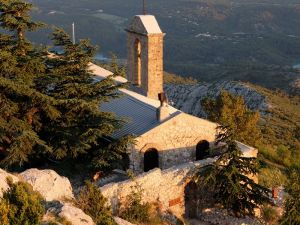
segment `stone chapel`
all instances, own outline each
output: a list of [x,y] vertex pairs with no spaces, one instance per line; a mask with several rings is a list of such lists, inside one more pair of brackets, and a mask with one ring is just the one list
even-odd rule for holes
[[[136,173],[140,173],[147,172],[155,168],[165,169],[189,162],[194,162],[206,158],[209,153],[209,149],[215,147],[216,130],[217,124],[185,113],[175,108],[168,104],[167,98],[163,92],[163,47],[165,34],[162,31],[156,19],[153,15],[137,15],[133,19],[126,30],[127,34],[127,47],[128,55],[127,62],[128,66],[127,73],[127,79],[120,77],[115,78],[116,82],[130,82],[130,87],[126,89],[120,89],[122,96],[107,103],[102,104],[101,109],[103,111],[114,112],[118,117],[123,119],[127,122],[123,128],[114,133],[114,138],[119,138],[125,135],[130,134],[136,137],[135,144],[129,147],[130,168]],[[91,68],[98,79],[103,79],[113,73],[93,64],[92,63]],[[257,151],[253,148],[240,143],[239,144],[245,155],[257,156]]]

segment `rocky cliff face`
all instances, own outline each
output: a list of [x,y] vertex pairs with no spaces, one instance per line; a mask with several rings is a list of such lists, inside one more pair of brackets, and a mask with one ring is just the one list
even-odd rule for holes
[[[62,225],[60,222],[56,222],[58,218],[62,218],[68,222],[73,225],[95,225],[95,224],[90,216],[86,214],[80,209],[73,205],[72,200],[74,197],[72,187],[70,181],[65,177],[61,176],[52,170],[41,170],[33,168],[25,171],[19,174],[13,174],[9,173],[4,170],[0,169],[0,199],[3,195],[3,191],[4,193],[9,187],[7,183],[7,178],[11,178],[14,183],[20,181],[28,183],[32,186],[34,190],[38,191],[46,201],[46,212],[44,216],[41,225],[49,225],[55,223],[55,224]],[[116,217],[115,221],[117,225],[134,225],[126,221]]]
[[201,100],[206,97],[215,98],[219,95],[222,90],[226,90],[233,94],[243,96],[245,100],[246,105],[252,110],[257,110],[264,114],[270,106],[267,102],[265,97],[259,93],[253,88],[244,83],[229,81],[225,81],[223,82],[207,83],[203,83],[192,85],[173,85],[169,84],[164,87],[165,91],[167,94],[170,104],[186,113],[201,117],[205,117],[206,116],[201,106]]

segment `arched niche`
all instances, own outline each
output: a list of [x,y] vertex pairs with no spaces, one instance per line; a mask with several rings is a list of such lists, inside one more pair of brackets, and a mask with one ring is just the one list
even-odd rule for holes
[[185,211],[185,217],[188,218],[195,218],[197,217],[198,205],[198,194],[199,196],[197,185],[194,181],[190,181],[190,182],[186,184],[184,191],[184,195]]
[[139,86],[141,86],[142,80],[142,45],[139,39],[137,38],[135,41],[134,46],[135,50],[134,57],[134,66],[135,64],[134,73],[134,85]]
[[210,146],[209,142],[205,140],[202,140],[198,142],[196,146],[196,161],[201,160],[202,160],[208,157],[210,153],[209,152]]
[[159,154],[157,149],[153,148],[149,148],[149,149],[145,151],[144,156],[144,172],[147,172],[155,168],[159,168]]

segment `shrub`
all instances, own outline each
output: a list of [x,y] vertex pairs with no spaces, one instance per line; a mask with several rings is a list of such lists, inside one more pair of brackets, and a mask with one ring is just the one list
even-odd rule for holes
[[287,179],[287,178],[283,172],[277,168],[275,167],[266,167],[268,168],[264,168],[260,169],[259,176],[259,183],[264,186],[269,188],[282,186],[286,183]]
[[285,190],[288,194],[286,198],[284,208],[284,212],[280,222],[281,222],[282,225],[299,225],[300,223],[300,168],[296,169],[294,169],[290,172],[289,181],[287,185],[285,186]]
[[120,217],[133,223],[149,223],[150,221],[150,213],[151,205],[148,203],[143,203],[142,200],[143,191],[141,187],[141,186],[136,183],[134,187],[133,185],[132,188],[131,192],[126,198],[125,205],[121,206],[119,214],[120,214]]
[[8,219],[9,211],[9,204],[4,200],[0,200],[0,220],[2,225],[9,225],[9,217]]
[[3,197],[0,201],[0,215],[1,221],[3,225],[40,225],[41,219],[44,214],[45,210],[43,203],[43,198],[38,192],[34,191],[30,185],[26,183],[20,182],[13,184],[12,179],[7,180],[10,189],[3,193]]
[[270,225],[275,224],[273,225],[277,224],[279,218],[279,214],[278,213],[273,207],[269,206],[265,206],[262,210],[262,216],[265,222]]
[[98,225],[114,225],[116,224],[112,216],[112,212],[110,207],[108,206],[107,205],[107,200],[102,194],[99,188],[90,182],[86,182],[86,185],[81,189],[79,193],[76,202],[74,203],[93,219],[94,222]]

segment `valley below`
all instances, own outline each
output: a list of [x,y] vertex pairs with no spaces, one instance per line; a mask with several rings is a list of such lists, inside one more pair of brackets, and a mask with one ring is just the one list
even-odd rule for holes
[[[262,2],[255,0],[248,1],[240,0],[157,0],[153,1],[146,1],[147,12],[156,16],[163,31],[167,34],[165,38],[165,70],[183,76],[191,76],[200,81],[210,82],[231,80],[251,82],[269,88],[276,89],[289,90],[291,84],[300,77],[300,73],[294,65],[299,64],[300,52],[300,3],[295,0],[266,0]],[[110,52],[114,52],[121,59],[126,59],[126,34],[124,30],[133,16],[142,12],[142,0],[128,0],[125,6],[122,0],[104,0],[100,1],[92,0],[85,1],[73,0],[49,0],[43,1],[31,0],[38,7],[33,15],[35,19],[43,21],[50,25],[36,34],[32,35],[32,39],[38,43],[51,44],[45,41],[51,32],[53,26],[62,27],[71,34],[71,24],[75,22],[77,40],[83,38],[90,38],[93,43],[100,46],[99,51],[105,58],[109,58]]]

